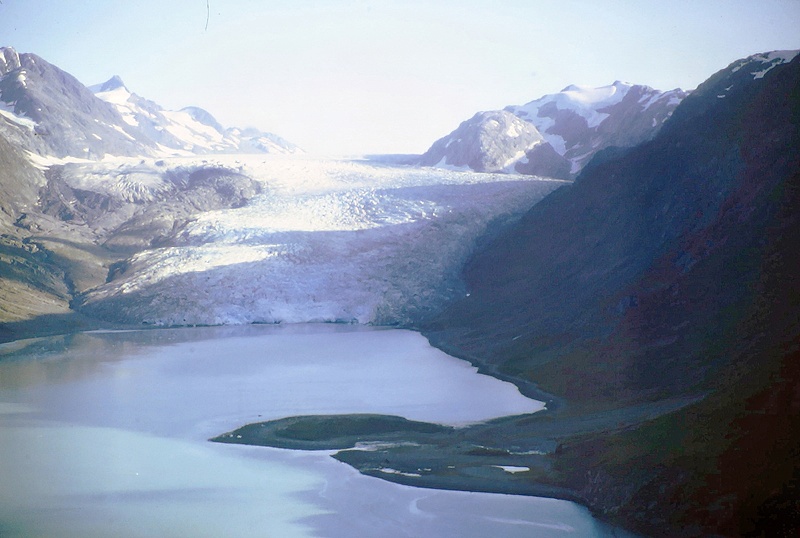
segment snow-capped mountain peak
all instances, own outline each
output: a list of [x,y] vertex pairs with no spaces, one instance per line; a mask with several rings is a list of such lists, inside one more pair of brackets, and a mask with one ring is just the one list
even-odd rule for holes
[[77,158],[93,160],[113,156],[162,156],[219,153],[296,153],[301,151],[297,146],[269,133],[258,131],[246,135],[235,129],[225,129],[206,111],[196,107],[188,107],[179,111],[170,111],[132,92],[117,74],[104,82],[88,87],[60,68],[33,54],[19,53],[11,47],[0,47],[0,136],[48,162],[57,159]]
[[11,47],[0,47],[0,76],[3,76],[9,72],[20,68],[21,64],[19,55],[15,49]]
[[0,136],[37,155],[60,158],[66,157],[96,159],[108,155],[128,155],[146,154],[156,148],[155,144],[130,128],[123,120],[113,106],[97,98],[86,86],[69,74],[36,55],[28,53],[17,53],[13,48],[0,48],[0,109],[4,110],[0,123]]
[[[122,81],[118,78],[119,84],[112,83],[113,79],[101,84],[88,87],[97,97],[115,106],[124,118],[133,112],[121,109],[129,100],[133,94],[129,91]],[[137,125],[136,122],[127,121],[132,125]]]
[[68,73],[34,54],[20,53],[9,47],[1,47],[0,52],[0,136],[48,162],[54,159],[76,158],[93,160],[113,156],[162,156],[219,153],[294,153],[302,151],[294,145],[270,133],[257,132],[246,135],[237,130],[225,129],[207,112],[194,106],[180,111],[165,110],[156,103],[131,92],[118,75],[89,88]]
[[571,106],[576,110],[596,110],[619,102],[627,93],[633,85],[615,80],[613,84],[596,88],[588,86],[571,85],[552,97],[556,99],[567,106]]
[[89,89],[95,94],[103,92],[107,92],[116,90],[121,88],[128,92],[127,88],[122,80],[118,75],[115,75],[108,80],[100,84],[89,86]]
[[508,106],[505,110],[533,124],[558,153],[571,162],[571,172],[576,175],[598,150],[611,146],[632,146],[652,137],[687,93],[679,89],[664,92],[642,85],[637,85],[618,80],[607,86],[595,87],[575,85],[568,86],[558,93],[550,94],[520,106]]
[[759,79],[764,77],[764,75],[776,66],[791,62],[800,52],[800,50],[778,50],[769,52],[756,54],[744,59],[740,60],[733,65],[731,73],[735,73],[746,66],[751,66],[754,64],[762,64],[763,69],[758,69],[750,73],[754,79]]
[[[140,130],[160,147],[160,154],[169,155],[216,153],[296,153],[301,151],[297,146],[269,133],[263,133],[259,131],[251,136],[242,135],[238,129],[226,129],[208,112],[201,108],[192,106],[176,111],[165,110],[156,103],[131,92],[117,75],[105,82],[90,87],[98,98],[114,106],[127,124]],[[262,142],[265,137],[270,139],[269,143]]]
[[[511,105],[501,111],[483,112],[464,123],[449,135],[437,141],[420,159],[420,164],[430,166],[466,166],[478,171],[504,171],[564,178],[576,176],[597,152],[610,146],[631,147],[652,138],[688,92],[678,89],[664,92],[645,86],[618,80],[606,86],[595,87],[572,84],[557,93],[547,95],[523,105]],[[516,118],[522,125],[515,125],[513,129],[492,129],[492,122],[509,126],[514,122],[503,114]],[[513,133],[535,133],[525,148]],[[538,137],[543,137],[543,144]]]
[[597,127],[610,114],[601,112],[604,108],[612,106],[620,102],[627,94],[633,85],[617,81],[610,85],[595,88],[586,86],[571,85],[556,94],[549,95],[518,108],[514,113],[521,117],[537,117],[543,106],[552,103],[556,103],[556,108],[563,110],[570,110],[577,114],[585,119],[589,128]]
[[224,127],[206,110],[195,106],[189,106],[181,109],[181,112],[184,112],[190,115],[194,120],[211,127],[221,132],[224,131]]
[[800,50],[777,50],[752,55],[735,61],[715,74],[699,86],[692,93],[692,103],[709,103],[703,98],[710,94],[723,108],[727,106],[724,101],[737,98],[737,94],[754,83],[770,83],[774,69],[797,60]]

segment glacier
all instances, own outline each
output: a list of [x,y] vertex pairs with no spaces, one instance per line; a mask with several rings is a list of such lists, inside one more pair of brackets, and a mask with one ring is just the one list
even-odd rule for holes
[[[197,213],[165,241],[132,255],[112,280],[85,293],[77,306],[86,313],[123,322],[164,326],[264,323],[337,322],[392,325],[413,323],[431,313],[448,300],[467,293],[459,271],[477,242],[515,219],[565,181],[529,176],[393,166],[360,160],[327,160],[304,157],[249,155],[222,155],[209,158],[191,157],[137,162],[143,189],[159,187],[145,169],[201,166],[226,168],[261,182],[262,192],[242,207]],[[127,168],[106,163],[85,175],[87,182],[102,183],[104,191],[131,188],[132,177],[119,171]]]

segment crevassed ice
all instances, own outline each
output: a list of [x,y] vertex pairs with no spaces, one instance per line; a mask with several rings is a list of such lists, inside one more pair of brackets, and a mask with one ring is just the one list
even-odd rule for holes
[[211,163],[228,165],[262,182],[264,191],[246,207],[203,213],[181,231],[170,247],[145,251],[135,256],[122,277],[89,293],[86,307],[108,307],[127,321],[169,325],[336,321],[367,323],[396,323],[406,321],[466,291],[460,279],[460,270],[473,245],[495,219],[507,220],[524,212],[563,181],[511,175],[381,166],[360,162],[250,156],[228,156]]

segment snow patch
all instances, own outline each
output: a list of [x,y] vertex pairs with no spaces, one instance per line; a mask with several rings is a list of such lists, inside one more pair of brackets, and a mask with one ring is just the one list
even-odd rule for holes
[[469,166],[465,165],[462,166],[452,165],[447,162],[447,157],[445,156],[438,162],[431,167],[434,168],[455,171],[459,171],[468,172],[472,170]]
[[519,129],[519,125],[513,123],[508,126],[508,127],[505,133],[506,136],[514,138],[519,137],[521,133]]
[[508,173],[514,173],[514,168],[518,163],[525,164],[529,162],[527,154],[529,152],[537,146],[545,142],[543,139],[539,139],[530,144],[527,148],[520,150],[506,160],[501,168]]
[[376,469],[376,471],[387,474],[391,474],[404,476],[411,477],[422,477],[422,475],[418,473],[412,473],[400,471],[392,468],[386,467]]
[[89,159],[69,156],[67,157],[61,158],[51,155],[42,155],[26,150],[25,150],[28,160],[37,168],[41,170],[46,170],[52,166],[70,164],[86,164],[96,162]]
[[11,104],[0,100],[0,114],[8,120],[22,127],[33,130],[37,126],[37,122],[26,116],[16,114]]
[[594,88],[586,86],[571,85],[556,94],[549,95],[519,107],[513,107],[513,112],[517,115],[522,113],[531,118],[536,118],[532,121],[543,135],[552,125],[540,124],[535,120],[543,117],[540,112],[543,107],[554,102],[558,110],[570,110],[584,118],[590,128],[595,128],[610,115],[598,110],[620,103],[633,85],[617,81],[611,85]]
[[[655,104],[662,100],[665,96],[665,94],[657,93],[657,92],[649,96],[647,94],[643,95],[639,101],[643,106],[642,110],[645,111]],[[669,99],[674,99],[674,94],[671,98]],[[669,102],[672,103],[672,101]]]
[[169,120],[168,124],[164,126],[169,133],[188,144],[208,150],[212,150],[216,149],[223,144],[223,135],[218,131],[212,127],[196,121],[190,114],[184,111],[163,111],[162,114]]
[[108,125],[118,132],[127,138],[132,141],[135,141],[135,138],[128,133],[120,126],[116,124],[111,124],[113,125]]
[[745,66],[751,63],[759,62],[768,65],[763,69],[751,72],[754,80],[761,79],[776,66],[791,62],[800,52],[800,50],[779,50],[755,55],[743,60],[730,71],[736,73]]
[[513,474],[524,472],[530,471],[530,468],[526,466],[522,466],[500,465],[494,465],[492,466],[503,470],[508,473]]
[[114,89],[108,91],[95,93],[97,97],[113,105],[128,107],[130,103],[128,102],[132,95],[123,85]]

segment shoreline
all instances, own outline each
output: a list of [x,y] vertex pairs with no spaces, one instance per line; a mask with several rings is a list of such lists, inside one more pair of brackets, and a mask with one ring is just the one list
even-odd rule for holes
[[510,375],[499,372],[496,366],[488,364],[478,358],[462,352],[446,342],[443,338],[437,338],[431,333],[415,327],[402,327],[417,332],[427,339],[430,345],[453,357],[466,361],[478,369],[478,373],[490,376],[502,381],[514,384],[519,390],[522,395],[530,399],[541,401],[545,403],[545,410],[552,413],[566,409],[567,404],[566,400],[544,391],[533,382]]
[[[587,435],[609,433],[620,428],[620,424],[629,427],[678,408],[691,402],[677,402],[662,409],[627,410],[627,419],[620,423],[620,416],[601,412],[594,416],[565,416],[566,401],[539,389],[534,383],[499,373],[492,367],[473,357],[464,356],[442,341],[414,327],[374,325],[379,328],[410,330],[422,335],[434,347],[477,368],[478,372],[515,385],[523,396],[545,402],[546,407],[537,413],[496,418],[488,421],[436,433],[432,438],[419,439],[419,433],[393,430],[383,434],[374,430],[361,432],[364,437],[346,439],[345,446],[329,447],[324,445],[283,447],[250,437],[222,440],[224,433],[211,441],[304,450],[335,449],[332,457],[351,466],[362,474],[409,486],[433,489],[542,497],[571,501],[586,507],[600,522],[617,525],[621,522],[604,517],[585,496],[575,489],[561,485],[552,461],[563,443]],[[187,328],[192,326],[126,325],[99,320],[75,313],[51,316],[42,324],[36,320],[0,325],[0,346],[22,340],[75,334],[95,330],[148,330]],[[388,443],[386,447],[374,451],[356,447],[362,442]],[[328,415],[321,420],[347,421],[359,415]],[[320,420],[316,416],[289,417],[296,421]],[[379,416],[376,424],[381,425],[387,417]],[[244,425],[240,429],[251,428],[262,423]]]

